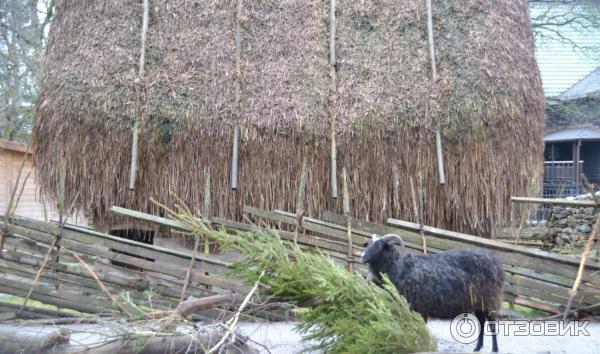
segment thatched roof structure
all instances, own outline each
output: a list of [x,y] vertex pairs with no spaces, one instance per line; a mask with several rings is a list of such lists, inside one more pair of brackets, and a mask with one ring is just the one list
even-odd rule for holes
[[[338,144],[338,175],[346,167],[351,178],[352,212],[358,217],[381,221],[390,216],[414,220],[410,183],[420,172],[424,177],[426,223],[459,230],[488,230],[492,223],[507,220],[509,195],[524,195],[542,162],[542,134],[545,104],[534,54],[533,39],[526,1],[502,0],[434,1],[434,29],[439,81],[432,85],[428,50],[425,0],[337,1],[336,82],[334,91],[329,70],[329,0],[242,0],[242,16],[236,16],[236,1],[151,0],[145,76],[137,77],[143,11],[142,0],[59,0],[49,39],[45,74],[39,96],[34,131],[34,145],[39,175],[45,191],[56,196],[61,157],[67,161],[67,204],[78,194],[75,204],[104,217],[112,204],[147,210],[150,196],[166,201],[171,190],[201,210],[205,170],[210,169],[212,184],[212,215],[238,217],[241,205],[294,210],[303,157],[308,158],[307,213],[315,215],[324,210],[339,210],[342,201],[330,198],[329,161],[332,120]],[[241,126],[239,186],[236,192],[229,190],[232,126]],[[132,128],[137,119],[141,125],[137,186],[133,192],[128,189]],[[433,131],[439,126],[443,136],[447,185],[438,185]],[[236,73],[236,23],[241,30],[240,75]],[[240,105],[236,105],[236,77],[241,85]]]

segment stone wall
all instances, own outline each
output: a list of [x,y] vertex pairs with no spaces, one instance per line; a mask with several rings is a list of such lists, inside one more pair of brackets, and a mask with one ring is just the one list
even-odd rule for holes
[[[548,240],[552,246],[552,250],[558,252],[566,248],[580,248],[586,243],[598,214],[599,209],[594,207],[579,208],[563,206],[552,206],[548,216]],[[571,198],[578,200],[592,200],[592,196],[590,194]]]

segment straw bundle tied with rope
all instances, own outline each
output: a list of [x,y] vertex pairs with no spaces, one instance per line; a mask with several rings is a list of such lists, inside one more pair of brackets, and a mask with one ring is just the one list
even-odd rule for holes
[[[51,32],[34,128],[34,146],[39,178],[45,193],[57,195],[58,159],[67,159],[67,204],[79,192],[77,207],[92,211],[97,218],[106,218],[109,206],[118,205],[139,210],[154,211],[147,201],[152,196],[168,201],[171,190],[198,209],[203,203],[205,168],[210,170],[213,215],[239,219],[242,204],[294,211],[304,158],[307,162],[306,215],[326,210],[341,210],[341,200],[331,198],[330,163],[332,130],[336,139],[338,181],[344,166],[348,173],[353,216],[379,221],[392,217],[414,220],[408,181],[420,172],[424,178],[424,223],[462,231],[488,231],[493,224],[507,220],[509,195],[525,195],[532,177],[540,173],[545,102],[534,56],[533,39],[526,1],[499,0],[433,1],[433,19],[438,80],[432,85],[425,0],[336,1],[335,10],[335,73],[330,73],[330,2],[321,0],[238,1],[151,0],[143,78],[138,75],[143,9],[142,0],[60,0]],[[240,126],[238,187],[234,193],[229,189],[233,126]],[[140,127],[136,189],[129,191],[132,128],[137,120]],[[446,185],[438,185],[434,131],[440,129],[444,145]],[[236,35],[239,31],[240,51],[236,51]],[[394,192],[394,179],[401,181]],[[236,105],[236,85],[240,94]]]

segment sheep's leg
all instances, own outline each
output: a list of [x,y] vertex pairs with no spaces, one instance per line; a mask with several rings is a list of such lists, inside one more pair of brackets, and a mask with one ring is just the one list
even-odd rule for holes
[[480,351],[483,346],[483,341],[486,317],[484,313],[478,312],[476,312],[475,315],[477,318],[480,324],[480,329],[478,337],[477,344],[474,350],[476,352]]
[[492,351],[494,352],[498,352],[497,338],[496,334],[496,319],[495,315],[491,314],[488,314],[487,318],[489,325],[489,329],[492,335]]

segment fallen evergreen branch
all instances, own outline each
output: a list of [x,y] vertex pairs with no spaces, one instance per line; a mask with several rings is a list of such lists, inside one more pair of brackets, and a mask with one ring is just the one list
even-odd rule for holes
[[174,210],[162,206],[170,217],[188,226],[192,234],[198,237],[206,237],[226,249],[236,250],[244,256],[244,260],[234,264],[230,274],[250,284],[259,280],[265,285],[263,292],[280,300],[315,304],[304,313],[298,326],[305,339],[316,343],[309,349],[332,353],[350,352],[359,353],[406,353],[435,351],[436,345],[420,315],[410,310],[408,305],[388,279],[384,278],[382,288],[366,282],[360,274],[349,272],[320,251],[313,253],[304,252],[296,244],[282,241],[276,231],[256,229],[251,231],[230,233],[224,229],[214,230],[206,226],[202,220],[194,217],[186,207],[178,207]]

